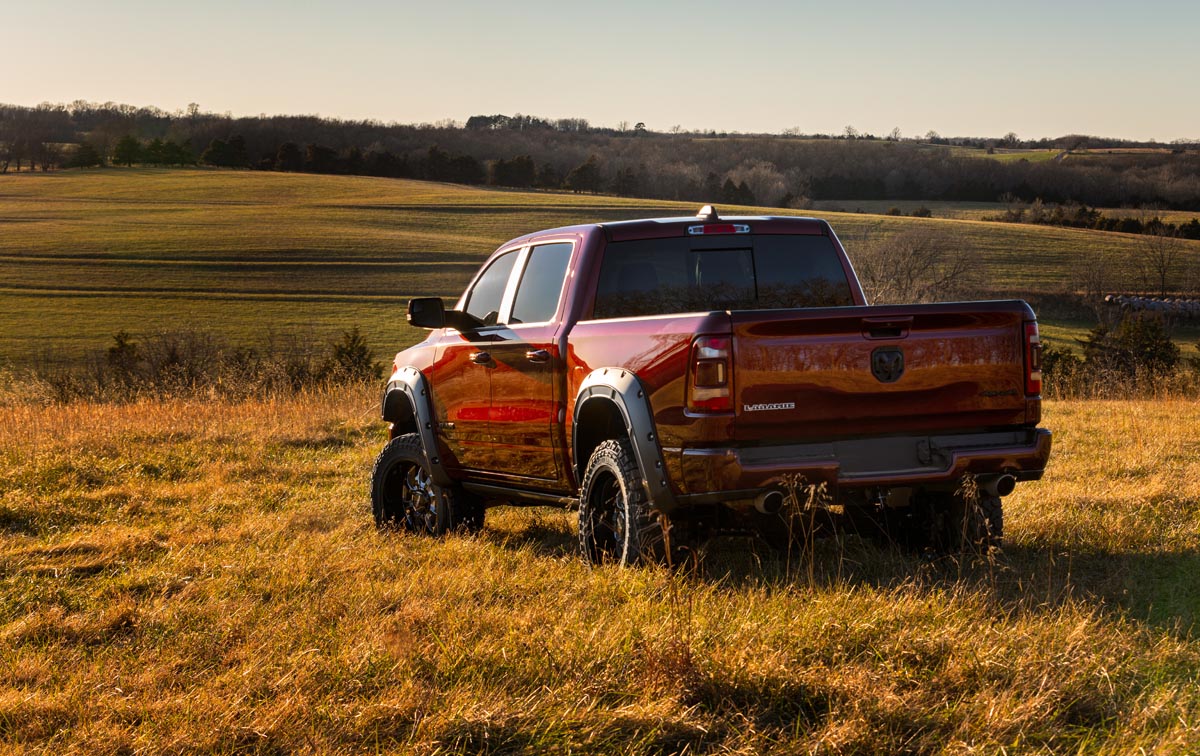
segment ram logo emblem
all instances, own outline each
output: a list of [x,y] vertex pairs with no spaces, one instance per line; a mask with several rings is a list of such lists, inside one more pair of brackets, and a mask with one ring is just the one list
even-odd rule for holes
[[874,350],[871,356],[871,367],[873,375],[882,383],[891,383],[897,381],[902,375],[904,371],[904,354],[899,348],[891,347],[882,347]]

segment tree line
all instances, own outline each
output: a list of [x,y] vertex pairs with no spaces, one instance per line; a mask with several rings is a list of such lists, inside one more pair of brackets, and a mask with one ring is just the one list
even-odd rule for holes
[[[400,124],[300,116],[237,117],[201,111],[196,104],[177,112],[78,101],[68,105],[0,106],[0,172],[112,163],[172,165],[206,164],[257,169],[404,177],[525,188],[566,189],[663,199],[802,207],[815,200],[1001,201],[1008,196],[1024,202],[1101,207],[1156,205],[1166,208],[1200,209],[1200,149],[1193,143],[1173,145],[1151,152],[1096,155],[1069,152],[1085,148],[1127,148],[1146,144],[1071,135],[1051,140],[1022,141],[1013,133],[1001,138],[944,138],[934,133],[907,139],[895,131],[883,138],[848,128],[841,134],[802,134],[797,128],[775,135],[649,130],[641,123],[600,129],[579,118],[547,119],[522,115],[474,115],[466,123]],[[1066,159],[1040,162],[986,159],[984,149],[1061,148]]]

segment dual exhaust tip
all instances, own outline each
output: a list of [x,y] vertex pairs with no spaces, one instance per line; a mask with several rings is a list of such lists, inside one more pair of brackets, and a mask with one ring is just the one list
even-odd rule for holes
[[[1016,479],[1011,473],[985,477],[979,479],[979,488],[985,495],[1003,497],[1012,493],[1015,489]],[[778,490],[768,490],[758,495],[754,501],[755,509],[760,513],[770,515],[778,514],[782,509],[785,503],[785,498],[783,492]]]

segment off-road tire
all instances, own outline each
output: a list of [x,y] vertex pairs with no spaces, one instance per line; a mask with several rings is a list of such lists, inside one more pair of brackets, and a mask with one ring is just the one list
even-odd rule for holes
[[1001,497],[981,495],[974,502],[957,495],[948,493],[924,493],[905,511],[889,512],[888,524],[898,545],[910,550],[946,554],[986,554],[992,547],[1001,547],[1003,536],[1003,510]]
[[414,433],[395,437],[381,451],[374,464],[371,487],[372,508],[376,525],[379,529],[398,529],[426,535],[439,536],[456,529],[474,533],[483,527],[484,509],[482,501],[460,489],[439,486],[431,479],[419,435]]
[[666,555],[663,524],[648,502],[636,460],[626,438],[603,441],[591,454],[582,483],[579,511],[579,535],[582,555],[587,562],[594,565],[613,563],[623,566],[631,566],[646,562],[663,562]]

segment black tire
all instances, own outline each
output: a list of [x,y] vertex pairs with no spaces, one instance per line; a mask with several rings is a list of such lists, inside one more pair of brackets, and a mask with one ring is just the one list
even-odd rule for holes
[[1001,497],[981,495],[974,501],[970,501],[950,493],[926,494],[916,499],[907,512],[898,512],[888,525],[903,523],[892,533],[900,545],[915,551],[930,551],[949,554],[962,553],[986,554],[991,548],[1001,546],[1003,535],[1003,511]]
[[475,533],[482,527],[484,518],[483,502],[456,488],[441,487],[433,482],[427,469],[421,439],[416,433],[399,436],[391,440],[378,455],[374,465],[371,488],[372,507],[376,526],[381,529],[394,528],[427,535],[439,536],[457,528]]
[[631,566],[647,561],[661,561],[665,559],[663,525],[647,500],[640,472],[628,441],[623,438],[602,442],[591,455],[582,483],[579,513],[579,532],[581,551],[585,560],[594,565],[609,563]]

